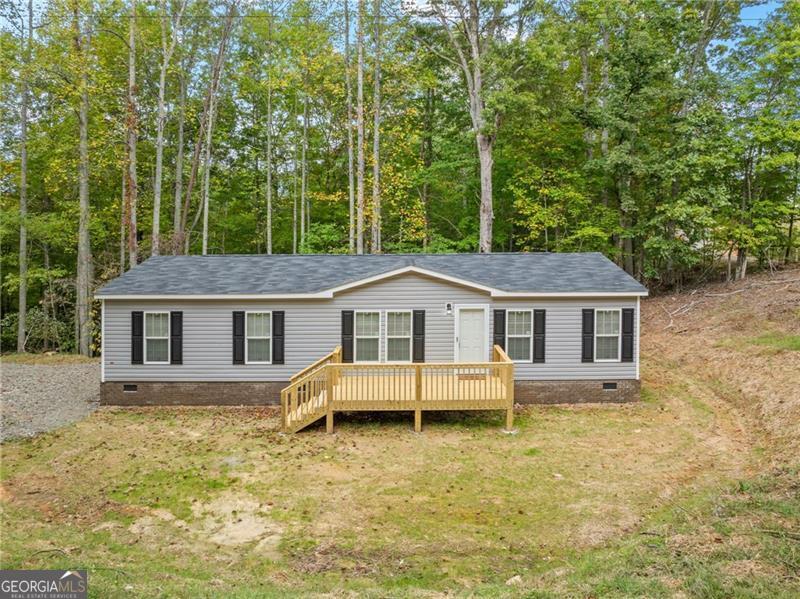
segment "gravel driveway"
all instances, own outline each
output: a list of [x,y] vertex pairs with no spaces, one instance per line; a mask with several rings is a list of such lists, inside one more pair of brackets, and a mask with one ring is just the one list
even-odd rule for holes
[[100,362],[96,363],[41,365],[13,363],[4,363],[0,366],[2,377],[2,387],[0,391],[0,409],[2,413],[2,425],[0,429],[0,441],[31,436],[41,432],[48,431],[84,418],[98,407],[99,398]]

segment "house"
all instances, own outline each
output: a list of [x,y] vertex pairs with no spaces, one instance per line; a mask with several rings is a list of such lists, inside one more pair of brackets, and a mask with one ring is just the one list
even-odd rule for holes
[[[173,404],[269,404],[284,400],[284,410],[304,410],[315,419],[325,410],[326,397],[336,397],[357,410],[356,396],[365,401],[385,399],[373,409],[407,408],[405,401],[451,401],[447,407],[481,407],[479,400],[527,403],[627,401],[639,398],[639,301],[648,290],[600,253],[495,253],[491,254],[154,256],[106,285],[95,296],[102,301],[102,403],[118,405]],[[475,390],[480,380],[496,387]],[[326,372],[336,379],[317,380]],[[378,385],[370,391],[362,388],[368,383]]]

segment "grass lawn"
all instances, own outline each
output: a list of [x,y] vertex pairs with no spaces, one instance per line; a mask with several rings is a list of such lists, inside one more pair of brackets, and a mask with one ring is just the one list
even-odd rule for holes
[[[648,595],[671,595],[675,585],[695,584],[696,575],[669,571],[638,580],[642,546],[657,564],[671,556],[665,527],[680,527],[685,510],[703,509],[709,492],[719,493],[750,472],[751,455],[723,433],[737,422],[718,410],[709,391],[675,378],[650,381],[639,405],[528,408],[517,415],[518,434],[502,433],[502,413],[429,415],[422,435],[413,433],[409,415],[338,417],[336,436],[326,435],[320,427],[290,437],[279,434],[275,411],[260,409],[179,409],[101,410],[80,423],[33,439],[4,444],[2,465],[3,519],[2,566],[18,568],[88,568],[95,595],[252,595],[340,591],[398,595],[457,590],[489,595],[526,594],[538,588],[591,594],[614,589],[623,595],[643,587]],[[786,576],[792,571],[776,558],[760,572],[709,569],[704,575],[718,585],[739,584],[752,591],[768,584],[775,570]],[[786,507],[786,517],[797,523],[797,501]],[[641,532],[655,526],[660,531],[642,538]]]

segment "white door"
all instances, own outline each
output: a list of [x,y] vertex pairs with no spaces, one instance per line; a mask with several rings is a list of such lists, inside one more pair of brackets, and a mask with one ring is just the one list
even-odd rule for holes
[[457,353],[457,362],[483,362],[486,358],[485,319],[485,308],[460,308],[458,312]]

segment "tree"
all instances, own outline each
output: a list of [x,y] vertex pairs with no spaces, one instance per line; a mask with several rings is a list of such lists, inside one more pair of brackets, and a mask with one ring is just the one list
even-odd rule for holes
[[20,125],[20,138],[19,217],[19,282],[17,336],[17,352],[24,352],[26,340],[27,286],[28,268],[27,245],[27,226],[26,222],[28,198],[28,150],[27,146],[28,112],[30,100],[29,84],[33,39],[33,0],[28,0],[27,27],[22,26],[20,30],[26,33],[25,38],[23,56],[23,65],[24,71],[21,82]]
[[381,0],[374,0],[373,4],[374,34],[374,82],[373,105],[374,120],[373,125],[373,167],[372,190],[372,220],[371,243],[372,253],[381,253],[381,225],[380,170],[380,137],[381,115],[381,41],[380,37],[381,23]]
[[430,4],[432,11],[447,34],[452,50],[456,56],[456,62],[462,71],[466,84],[470,115],[480,164],[480,202],[479,251],[485,253],[492,251],[493,202],[492,189],[493,149],[499,124],[499,113],[490,116],[487,106],[488,89],[485,82],[487,54],[501,32],[507,17],[503,13],[505,4],[497,0],[432,0]]
[[160,221],[164,134],[164,129],[166,118],[165,96],[166,92],[167,72],[177,41],[183,15],[188,0],[182,0],[171,26],[171,31],[168,42],[167,29],[168,18],[166,0],[160,0],[161,14],[160,22],[161,36],[161,61],[159,75],[156,139],[156,159],[154,180],[151,255],[158,255],[160,251]]
[[357,50],[357,176],[357,187],[356,254],[364,254],[364,222],[365,200],[364,180],[365,176],[365,158],[364,154],[365,134],[364,75],[364,21],[365,15],[364,0],[358,0]]
[[348,191],[349,223],[348,228],[349,250],[351,254],[355,252],[355,196],[354,169],[353,134],[352,122],[353,118],[350,54],[350,31],[349,0],[344,0],[345,42],[344,62],[346,90],[347,118],[346,127],[347,131],[348,171]]
[[132,269],[138,262],[138,239],[137,216],[138,193],[137,172],[137,144],[138,130],[136,98],[137,91],[136,82],[136,0],[131,0],[128,27],[129,34],[128,41],[128,84],[127,107],[127,153],[126,212],[125,216],[128,227],[128,244],[129,264]]

